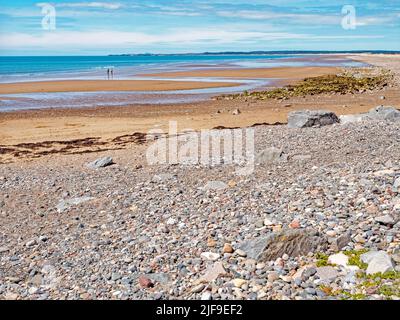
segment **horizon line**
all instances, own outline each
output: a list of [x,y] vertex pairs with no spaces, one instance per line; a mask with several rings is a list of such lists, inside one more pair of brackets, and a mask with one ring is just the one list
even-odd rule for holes
[[367,49],[363,50],[272,50],[268,51],[264,50],[244,51],[211,51],[197,52],[175,53],[154,53],[150,52],[144,53],[130,53],[108,54],[80,54],[76,55],[72,54],[63,55],[59,54],[27,55],[0,55],[0,57],[73,57],[96,56],[100,57],[113,56],[172,56],[195,55],[231,55],[238,54],[236,55],[267,54],[305,54],[309,53],[320,54],[343,54],[350,53],[348,54],[363,53],[378,53],[400,54],[400,50],[370,50]]

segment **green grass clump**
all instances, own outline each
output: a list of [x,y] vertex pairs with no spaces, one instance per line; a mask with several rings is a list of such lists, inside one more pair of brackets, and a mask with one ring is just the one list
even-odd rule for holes
[[344,300],[365,300],[367,296],[366,295],[362,293],[358,293],[352,294],[346,291],[342,291],[342,293],[345,297],[344,296]]
[[378,273],[370,275],[366,275],[366,278],[374,280],[378,279],[387,280],[400,280],[400,272],[395,271],[392,271],[381,274],[383,273]]
[[394,286],[384,285],[379,288],[378,293],[387,297],[398,296],[400,296],[400,290],[399,286]]
[[381,89],[388,85],[391,76],[387,73],[382,73],[379,75],[369,75],[358,77],[346,73],[338,75],[326,75],[307,78],[300,82],[294,85],[289,85],[282,88],[278,88],[266,91],[250,92],[246,91],[241,94],[225,95],[218,97],[219,99],[228,98],[233,99],[242,98],[258,100],[275,99],[287,99],[291,97],[297,97],[330,93],[345,94],[359,92],[363,92],[368,90]]
[[361,255],[369,251],[367,249],[363,249],[361,250],[354,250],[344,251],[343,253],[349,257],[349,261],[348,263],[349,265],[358,266],[360,269],[365,270],[367,269],[368,265],[365,263],[361,261]]
[[316,264],[317,267],[329,266],[328,260],[329,256],[323,253],[320,252],[316,254],[317,261]]

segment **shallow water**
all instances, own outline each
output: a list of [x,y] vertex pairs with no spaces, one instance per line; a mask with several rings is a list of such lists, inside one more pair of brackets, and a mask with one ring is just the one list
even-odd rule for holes
[[[176,56],[172,61],[163,62],[166,58],[152,59],[146,58],[147,64],[142,60],[138,59],[134,61],[125,57],[104,57],[100,59],[101,63],[117,63],[121,65],[114,69],[114,80],[157,80],[180,81],[213,82],[229,82],[239,84],[232,87],[218,87],[201,89],[143,92],[145,91],[85,92],[34,93],[22,94],[4,94],[0,96],[0,112],[34,109],[57,108],[71,108],[105,106],[118,106],[140,104],[165,104],[194,102],[207,99],[214,95],[240,92],[273,86],[275,79],[239,79],[217,78],[199,78],[193,77],[179,78],[141,77],[137,74],[144,73],[153,73],[171,71],[187,71],[203,69],[236,68],[258,68],[300,66],[352,66],[356,67],[363,66],[363,63],[332,56],[295,56],[291,55],[269,56],[220,56],[216,57],[210,56],[182,56],[178,62]],[[44,68],[45,61],[39,57],[32,57],[31,64],[36,60],[41,61],[39,66],[29,65],[29,59],[23,63],[23,67],[17,72],[9,74],[3,74],[8,69],[4,67],[4,57],[0,57],[0,82],[41,81],[48,80],[101,80],[106,78],[105,71],[99,64],[98,56],[94,62],[88,57],[74,57],[82,59],[84,63],[79,64],[76,59],[72,59],[73,63],[67,67],[76,69],[57,71],[60,63],[58,58]],[[79,68],[95,62],[98,66],[83,70]],[[40,70],[28,75],[20,71],[25,69]],[[42,71],[52,67],[54,71]],[[136,63],[135,67],[129,63]]]

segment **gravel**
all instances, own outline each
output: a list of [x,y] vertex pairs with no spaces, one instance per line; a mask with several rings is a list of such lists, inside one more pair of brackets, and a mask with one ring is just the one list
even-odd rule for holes
[[[235,165],[202,166],[166,165],[149,166],[145,161],[145,146],[138,146],[137,150],[119,150],[96,156],[113,158],[115,164],[94,171],[84,165],[93,160],[93,155],[50,156],[27,163],[14,163],[0,166],[0,233],[0,299],[199,299],[208,300],[245,299],[337,299],[362,297],[366,299],[399,299],[398,272],[389,277],[382,276],[374,288],[363,285],[367,279],[365,265],[356,271],[343,265],[346,259],[341,255],[335,257],[339,264],[328,264],[325,258],[343,251],[347,255],[357,252],[382,252],[372,265],[377,271],[399,270],[400,222],[400,195],[397,182],[400,177],[400,124],[396,122],[363,121],[343,125],[337,124],[316,128],[290,129],[285,126],[260,126],[255,128],[256,153],[274,147],[286,154],[288,160],[258,164],[251,175],[237,175]],[[276,235],[285,235],[288,230],[306,237],[318,234],[325,241],[323,246],[311,246],[299,251],[285,250],[285,239]],[[278,242],[282,245],[274,257],[254,254],[267,246],[276,246]]]

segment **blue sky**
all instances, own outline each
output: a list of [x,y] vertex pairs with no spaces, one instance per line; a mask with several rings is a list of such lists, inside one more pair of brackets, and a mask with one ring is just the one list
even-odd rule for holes
[[[49,2],[56,10],[56,30],[44,30],[42,25],[44,2],[28,0],[0,0],[0,55],[92,55],[153,52],[158,53],[173,53],[234,50],[239,51],[264,50],[358,50],[365,49],[400,50],[400,0],[317,0],[313,1],[305,0],[231,0],[192,0],[108,1],[62,0]],[[342,10],[343,5],[352,5],[356,10],[356,20],[355,29],[343,29],[342,24],[343,15]]]

